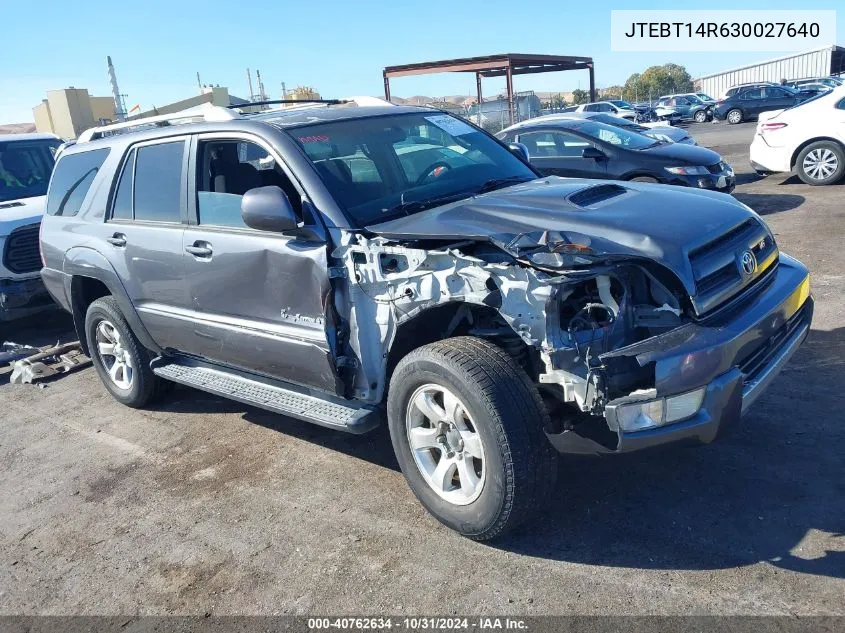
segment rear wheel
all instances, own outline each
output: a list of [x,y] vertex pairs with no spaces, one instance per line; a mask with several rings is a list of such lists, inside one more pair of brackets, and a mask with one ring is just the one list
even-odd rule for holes
[[728,112],[726,117],[727,121],[731,124],[736,124],[741,123],[743,119],[743,115],[740,109],[733,109]]
[[631,178],[630,181],[633,182],[659,183],[659,180],[653,177],[647,176],[636,176],[638,177]]
[[475,540],[488,540],[506,533],[543,508],[556,480],[557,456],[542,431],[548,415],[533,384],[520,366],[502,349],[486,341],[470,337],[459,337],[418,348],[400,361],[391,380],[388,401],[388,425],[397,459],[411,489],[423,505],[443,524]]
[[123,404],[135,408],[143,407],[167,386],[165,382],[155,376],[150,368],[150,355],[137,339],[126,321],[113,297],[107,296],[96,300],[89,306],[86,314],[85,329],[89,352],[94,366],[104,385],[114,398]]
[[821,141],[810,144],[799,153],[796,162],[796,169],[798,177],[805,183],[811,185],[825,185],[837,183],[845,174],[845,153],[840,145],[831,141]]

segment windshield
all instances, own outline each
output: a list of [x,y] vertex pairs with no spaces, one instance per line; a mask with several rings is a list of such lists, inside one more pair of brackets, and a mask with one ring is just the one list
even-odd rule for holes
[[700,100],[707,101],[715,101],[715,99],[704,93],[696,93],[696,95]]
[[609,102],[613,104],[616,106],[621,109],[633,109],[633,107],[629,102],[621,100],[613,100]]
[[405,114],[356,119],[311,125],[287,130],[310,158],[333,197],[346,211],[355,225],[365,226],[443,203],[448,198],[465,198],[481,191],[536,178],[536,173],[490,136],[456,117],[442,113]]
[[581,133],[602,141],[629,149],[638,150],[658,145],[659,143],[654,139],[626,129],[597,122],[593,120],[585,120],[587,121],[573,123],[569,129],[575,130]]
[[39,141],[14,141],[0,142],[0,202],[45,195],[54,163],[55,152],[60,144],[59,140]]

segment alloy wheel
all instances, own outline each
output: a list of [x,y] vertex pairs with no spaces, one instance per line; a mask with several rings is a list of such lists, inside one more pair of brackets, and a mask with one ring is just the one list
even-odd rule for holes
[[802,164],[803,171],[811,178],[815,180],[825,180],[835,173],[839,165],[838,157],[832,150],[823,147],[811,150],[804,158]]
[[406,416],[406,427],[408,440],[415,464],[426,481],[439,497],[456,505],[468,505],[477,499],[481,493],[486,480],[485,456],[482,438],[466,407],[457,396],[445,387],[435,384],[427,384],[418,388],[409,400]]
[[736,124],[740,122],[742,115],[738,110],[734,110],[729,113],[728,118],[730,123]]
[[119,330],[109,321],[104,319],[97,324],[96,331],[96,340],[97,350],[100,360],[113,384],[123,390],[129,390],[132,386],[134,371],[131,355],[125,348]]

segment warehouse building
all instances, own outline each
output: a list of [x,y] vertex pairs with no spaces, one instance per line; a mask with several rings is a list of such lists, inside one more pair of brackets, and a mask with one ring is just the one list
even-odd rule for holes
[[767,81],[778,83],[784,79],[789,80],[845,74],[845,48],[833,45],[769,60],[750,65],[700,77],[694,80],[695,90],[719,99],[730,87],[744,83]]

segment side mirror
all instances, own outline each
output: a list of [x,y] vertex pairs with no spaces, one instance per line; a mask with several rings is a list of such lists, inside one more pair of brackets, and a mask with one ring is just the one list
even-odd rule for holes
[[290,201],[285,193],[277,186],[264,186],[248,190],[244,195],[241,201],[241,213],[245,224],[251,228],[264,231],[283,232],[298,227],[298,222]]
[[529,152],[527,146],[521,143],[516,142],[508,144],[508,147],[511,152],[522,160],[526,163],[530,161],[530,157]]
[[606,155],[600,150],[595,147],[590,145],[583,149],[581,154],[582,158],[593,159],[597,161],[605,159]]

